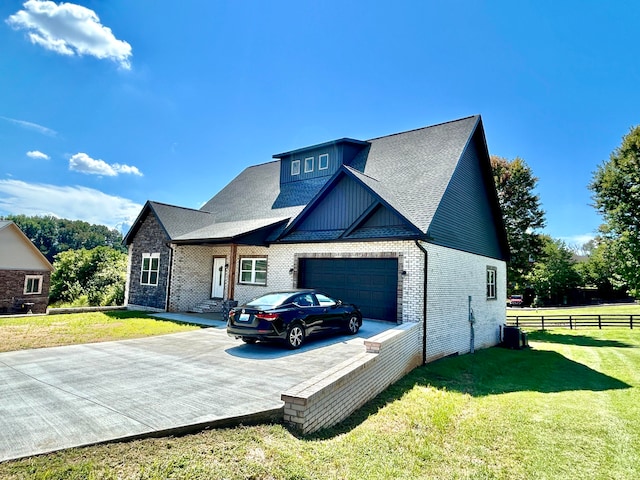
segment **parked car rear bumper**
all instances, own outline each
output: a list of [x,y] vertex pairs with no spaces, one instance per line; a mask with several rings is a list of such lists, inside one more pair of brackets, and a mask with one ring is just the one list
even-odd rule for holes
[[243,338],[250,338],[262,341],[269,340],[286,340],[286,332],[277,332],[273,329],[267,330],[234,326],[229,325],[227,328],[227,332],[228,336],[238,339]]

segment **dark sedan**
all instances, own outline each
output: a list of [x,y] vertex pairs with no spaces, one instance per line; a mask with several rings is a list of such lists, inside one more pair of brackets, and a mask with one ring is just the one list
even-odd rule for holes
[[306,338],[314,335],[340,331],[356,334],[362,324],[362,316],[356,305],[346,304],[323,293],[312,289],[272,292],[256,298],[244,305],[233,308],[230,312],[227,324],[227,332],[229,336],[241,339],[247,343],[254,343],[258,341],[279,340],[284,341],[289,348],[297,349],[305,342]]

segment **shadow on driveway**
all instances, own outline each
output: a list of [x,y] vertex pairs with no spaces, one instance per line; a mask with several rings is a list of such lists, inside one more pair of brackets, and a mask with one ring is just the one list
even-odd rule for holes
[[300,349],[294,350],[288,349],[284,343],[275,341],[271,342],[259,342],[255,344],[246,344],[240,340],[238,346],[229,348],[225,351],[230,355],[237,357],[258,360],[265,359],[282,358],[331,346],[341,344],[355,344],[362,345],[364,340],[370,338],[397,325],[389,322],[364,319],[363,324],[357,335],[342,334],[315,336],[306,339]]

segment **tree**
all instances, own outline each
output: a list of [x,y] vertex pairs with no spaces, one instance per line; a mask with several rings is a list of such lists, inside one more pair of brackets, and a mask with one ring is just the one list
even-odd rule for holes
[[614,267],[615,263],[615,254],[611,247],[610,243],[606,241],[601,237],[597,237],[586,244],[581,249],[586,255],[586,259],[576,265],[576,269],[581,276],[583,286],[588,287],[595,287],[598,291],[598,297],[605,300],[612,300],[620,298],[624,298],[628,288],[624,282],[615,271]]
[[51,216],[39,216],[9,215],[3,219],[13,221],[44,255],[52,263],[57,254],[68,250],[91,249],[100,246],[108,246],[124,253],[125,249],[122,243],[122,234],[114,229],[110,229],[103,225],[92,225],[84,221],[61,219]]
[[499,202],[502,212],[510,250],[510,261],[507,268],[508,286],[509,291],[521,291],[525,288],[527,275],[532,271],[534,260],[538,260],[542,253],[542,241],[539,234],[534,231],[545,226],[544,212],[540,206],[540,199],[534,192],[538,180],[524,160],[518,157],[511,161],[497,156],[491,156],[491,165]]
[[594,205],[603,217],[604,223],[600,228],[600,232],[610,252],[615,272],[628,284],[631,294],[637,297],[640,293],[640,125],[630,129],[629,133],[623,137],[621,145],[612,152],[608,161],[602,163],[594,173],[589,188],[593,193]]
[[53,265],[54,271],[51,276],[50,303],[60,302],[73,303],[83,298],[90,305],[94,306],[105,305],[120,305],[124,303],[124,295],[127,266],[127,255],[110,247],[102,246],[92,249],[68,250],[57,255]]
[[535,290],[537,297],[550,304],[566,304],[572,290],[581,285],[581,278],[576,268],[576,263],[573,259],[573,254],[563,241],[544,235],[541,238],[543,244],[542,257],[536,262],[530,277],[531,282]]

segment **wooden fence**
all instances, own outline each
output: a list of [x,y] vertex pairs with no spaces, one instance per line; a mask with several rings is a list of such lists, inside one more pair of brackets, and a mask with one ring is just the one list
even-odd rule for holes
[[623,327],[634,328],[634,323],[638,326],[640,322],[640,315],[627,315],[613,314],[605,315],[591,314],[577,315],[544,315],[508,316],[506,322],[507,326],[515,326],[529,328],[537,328],[543,330],[550,328],[565,328],[576,329],[580,327],[584,327],[591,328],[596,327],[600,329],[607,327]]

